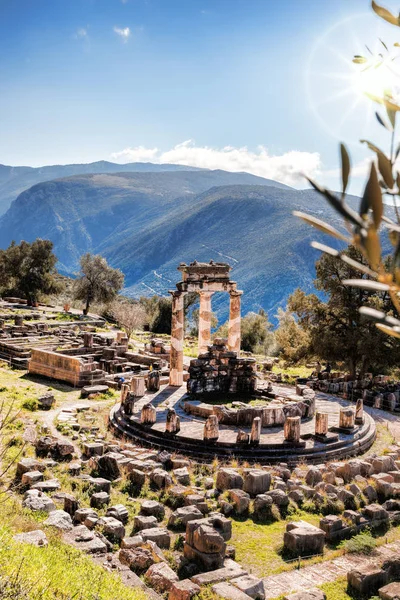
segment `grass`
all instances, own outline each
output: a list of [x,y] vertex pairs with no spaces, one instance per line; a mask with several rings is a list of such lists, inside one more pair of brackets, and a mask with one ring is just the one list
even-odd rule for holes
[[[321,516],[298,511],[295,516],[288,517],[287,519],[277,521],[267,524],[254,523],[251,518],[243,520],[237,519],[232,519],[232,538],[230,543],[235,546],[236,552],[236,560],[245,568],[254,574],[260,576],[266,576],[293,568],[293,564],[285,561],[282,555],[283,541],[283,537],[288,521],[303,519],[312,524],[318,526]],[[308,564],[311,561],[301,561]]]
[[39,600],[107,600],[144,600],[147,596],[142,590],[126,588],[118,577],[92,562],[90,558],[79,551],[63,543],[57,535],[49,534],[49,546],[40,548],[30,545],[15,542],[12,537],[15,532],[37,529],[37,523],[23,515],[18,503],[7,500],[0,505],[0,582],[8,582],[9,589],[5,586],[1,598]]
[[378,544],[377,540],[373,537],[369,531],[365,531],[352,537],[351,539],[343,541],[339,546],[344,549],[346,553],[359,553],[367,555],[372,554]]

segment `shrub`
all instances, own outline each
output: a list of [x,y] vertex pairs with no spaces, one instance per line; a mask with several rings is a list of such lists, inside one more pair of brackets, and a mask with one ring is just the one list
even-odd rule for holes
[[365,531],[356,535],[352,538],[348,540],[341,542],[340,547],[344,549],[347,553],[359,553],[369,555],[374,551],[377,545],[377,540],[373,537],[369,531]]
[[38,401],[39,400],[35,399],[30,398],[32,399],[27,399],[22,403],[22,407],[27,410],[32,411],[32,412],[38,410]]

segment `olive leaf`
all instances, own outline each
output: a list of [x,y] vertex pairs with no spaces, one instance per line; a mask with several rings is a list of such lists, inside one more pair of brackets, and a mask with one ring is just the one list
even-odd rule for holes
[[342,142],[340,145],[341,161],[342,183],[342,197],[344,197],[345,192],[347,188],[351,167],[349,154],[344,144]]
[[376,281],[372,281],[364,279],[346,279],[341,282],[347,286],[360,288],[363,289],[380,292],[383,291],[389,291],[391,287],[387,284],[381,283]]
[[383,211],[382,192],[380,188],[376,171],[375,164],[371,163],[370,175],[366,185],[362,200],[360,206],[360,215],[366,215],[369,209],[372,209],[374,223],[377,230],[382,220]]
[[316,241],[312,241],[311,243],[311,247],[318,250],[336,257],[339,256],[339,252],[335,249],[324,244],[320,243]]
[[388,130],[391,131],[391,129],[389,125],[384,121],[378,112],[375,112],[375,115],[377,119],[380,124],[381,125]]
[[363,64],[367,62],[368,62],[366,58],[360,55],[355,55],[352,61],[353,63],[358,64]]
[[313,226],[323,232],[333,236],[344,241],[348,242],[347,238],[332,226],[328,224],[317,218],[307,214],[300,211],[293,211],[293,216],[300,218],[309,224]]
[[358,227],[363,227],[364,223],[360,216],[352,209],[328,190],[320,186],[315,182],[311,179],[307,177],[307,179],[314,189],[324,196],[335,210],[340,214],[346,219],[350,221]]
[[390,109],[394,111],[398,111],[400,110],[400,106],[392,101],[390,97],[386,96],[384,97],[380,97],[375,95],[368,92],[364,92],[367,97],[376,102],[383,105],[388,109]]
[[358,270],[373,278],[375,278],[378,276],[377,273],[365,265],[354,260],[345,254],[341,254],[340,257],[342,261]]
[[365,249],[369,262],[371,266],[374,270],[378,270],[381,259],[381,249],[379,237],[377,233],[376,228],[371,224],[368,229],[367,234],[364,240],[364,245]]
[[388,335],[393,337],[400,338],[400,328],[396,328],[396,329],[384,324],[380,323],[376,323],[376,327],[384,333]]
[[379,5],[373,0],[372,1],[372,8],[376,14],[386,21],[394,25],[400,26],[399,25],[399,18],[394,16],[390,11],[383,7]]

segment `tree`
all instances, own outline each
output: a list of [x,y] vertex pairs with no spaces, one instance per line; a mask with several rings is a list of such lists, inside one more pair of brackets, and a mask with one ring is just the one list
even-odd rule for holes
[[278,351],[281,357],[288,363],[297,363],[309,357],[312,352],[311,339],[309,331],[300,325],[293,314],[289,309],[284,310],[279,307],[277,316],[279,323],[278,327],[275,332],[275,337],[278,347]]
[[[245,351],[268,354],[269,351],[274,344],[275,340],[274,334],[272,330],[272,326],[268,319],[267,313],[262,308],[258,313],[250,312],[241,319],[241,349]],[[228,322],[225,322],[218,330],[215,335],[217,337],[228,338]]]
[[[373,288],[378,294],[383,291],[387,292],[398,315],[400,313],[400,173],[398,160],[400,149],[398,134],[398,114],[400,110],[397,74],[390,66],[396,58],[400,57],[399,51],[390,47],[380,38],[374,53],[367,46],[368,56],[356,55],[352,60],[363,72],[378,73],[380,69],[386,70],[385,85],[377,83],[375,93],[365,92],[368,97],[379,105],[380,111],[375,113],[378,122],[387,136],[387,152],[383,151],[370,141],[362,140],[373,154],[366,184],[357,212],[345,199],[351,173],[351,160],[346,146],[342,143],[340,149],[342,187],[340,195],[334,193],[310,179],[309,183],[320,194],[337,213],[334,224],[324,222],[313,215],[295,211],[294,215],[302,219],[317,229],[358,249],[366,259],[365,263],[353,262],[353,278],[345,280],[343,284],[371,292]],[[363,316],[373,321],[379,330],[394,338],[400,339],[400,320],[387,312],[366,305],[359,307]],[[373,0],[372,9],[380,18],[396,27],[400,27],[400,18]],[[346,253],[313,241],[313,247],[346,262]],[[386,261],[382,249],[382,234],[388,233],[393,247],[390,261]],[[366,283],[359,274],[368,275],[373,279]],[[337,229],[337,215],[342,222],[341,228]],[[388,206],[394,206],[394,214],[389,212]],[[398,48],[400,44],[393,44]],[[382,201],[386,195],[386,202]]]
[[28,305],[31,306],[36,302],[41,294],[49,294],[61,292],[62,285],[56,278],[57,272],[55,266],[57,262],[57,258],[53,252],[53,243],[48,240],[37,239],[31,243],[23,241],[18,245],[14,242],[5,250],[0,251],[0,273],[3,288],[13,290],[16,294],[24,296],[27,300]]
[[[366,264],[366,260],[358,249],[352,246],[343,255],[354,262],[350,264],[326,253],[317,261],[315,287],[326,295],[326,301],[321,300],[314,294],[307,295],[298,288],[289,298],[288,307],[297,317],[299,326],[310,334],[310,351],[326,361],[342,361],[352,376],[356,376],[357,371],[362,375],[366,370],[381,371],[397,363],[400,357],[400,347],[393,339],[388,337],[375,327],[374,323],[360,314],[360,307],[365,306],[377,310],[382,310],[392,315],[396,314],[389,294],[384,290],[378,292],[373,288],[369,290],[368,286],[356,288],[348,286],[343,282],[354,277],[357,270],[353,263]],[[364,282],[370,281],[368,274],[363,274],[362,278]]]
[[129,301],[115,301],[111,308],[111,312],[118,324],[125,332],[129,340],[135,330],[142,329],[146,320],[146,312],[143,306],[139,302]]
[[115,269],[109,266],[105,258],[99,255],[94,255],[87,253],[80,258],[80,265],[81,269],[79,274],[73,285],[73,295],[75,300],[81,300],[85,302],[84,314],[88,313],[91,303],[95,301],[104,303],[111,302],[122,288],[124,283],[124,275],[119,269]]

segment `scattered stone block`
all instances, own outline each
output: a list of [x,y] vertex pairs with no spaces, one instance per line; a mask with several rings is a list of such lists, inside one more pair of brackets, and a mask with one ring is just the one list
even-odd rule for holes
[[313,589],[306,590],[285,596],[284,595],[284,600],[326,600],[326,594],[321,590],[315,588]]
[[246,472],[244,477],[243,490],[252,496],[256,496],[260,494],[264,494],[266,492],[270,489],[271,481],[271,475],[269,472],[258,469],[251,469]]
[[25,493],[22,503],[23,508],[27,508],[31,510],[36,512],[38,511],[43,512],[50,513],[56,509],[54,502],[44,493],[38,490],[30,490]]
[[129,516],[127,508],[123,505],[122,504],[119,504],[112,506],[107,509],[106,514],[107,518],[109,516],[114,518],[121,522],[123,524],[127,524]]
[[224,491],[232,489],[242,489],[243,485],[243,479],[241,475],[235,470],[231,468],[222,468],[218,470],[216,484],[217,490]]
[[93,508],[101,509],[103,507],[108,505],[110,501],[110,496],[108,493],[104,492],[97,492],[92,495],[90,499],[90,506]]
[[139,547],[137,546],[142,546],[144,541],[141,535],[137,535],[133,536],[124,538],[121,542],[121,548],[129,549]]
[[155,528],[153,527],[158,527],[158,522],[156,517],[152,516],[135,515],[134,520],[134,528],[136,531],[140,531],[146,529]]
[[265,596],[264,585],[262,580],[250,574],[248,575],[244,575],[237,578],[231,580],[230,583],[255,600],[264,600]]
[[216,594],[222,598],[226,600],[249,600],[250,596],[240,590],[236,587],[230,583],[226,582],[222,582],[216,584],[212,586],[212,591]]
[[400,583],[398,582],[393,582],[379,589],[379,598],[382,600],[400,600]]
[[357,591],[360,595],[369,597],[377,592],[379,588],[387,584],[388,582],[388,573],[379,567],[369,564],[368,565],[354,569],[347,573],[347,579],[349,587]]
[[99,442],[87,442],[83,444],[83,454],[87,457],[98,456],[102,456],[104,452],[104,444]]
[[47,526],[51,526],[57,529],[64,531],[70,531],[73,527],[71,516],[63,510],[55,510],[50,513],[48,518],[42,523]]
[[43,547],[48,545],[48,541],[45,533],[41,530],[36,530],[22,533],[14,535],[13,539],[18,542],[30,544],[39,547]]
[[296,523],[290,523],[287,525],[287,529],[284,535],[284,547],[296,556],[309,556],[322,553],[323,551],[326,535],[324,531],[303,521]]
[[101,527],[102,532],[106,537],[112,541],[118,541],[122,540],[125,536],[125,528],[120,520],[110,516],[106,516],[100,518],[97,522],[97,526]]
[[186,506],[179,508],[170,515],[168,522],[168,527],[179,528],[184,528],[189,521],[201,519],[203,516],[202,512],[195,506]]
[[31,471],[25,472],[22,476],[21,481],[22,485],[26,486],[30,486],[35,483],[43,480],[43,473],[37,470],[33,471]]
[[159,548],[164,549],[170,549],[171,541],[171,535],[167,529],[159,527],[152,528],[141,530],[140,534],[143,539],[148,542],[154,542]]
[[160,468],[158,469],[154,469],[150,474],[150,480],[157,488],[162,489],[168,488],[172,485],[172,481],[171,477],[168,472]]
[[160,562],[152,565],[145,573],[145,579],[153,588],[162,593],[169,591],[171,588],[173,583],[179,581],[178,577],[174,571],[164,562]]
[[168,600],[191,600],[192,598],[200,593],[201,589],[197,584],[188,579],[181,580],[183,581],[172,582],[168,596]]
[[164,505],[159,502],[151,500],[146,500],[142,502],[140,512],[142,515],[149,516],[155,516],[158,521],[162,521],[165,515],[165,509]]
[[240,515],[246,514],[248,512],[250,503],[250,498],[249,494],[242,490],[238,489],[229,490],[229,498],[233,505],[236,513]]
[[119,464],[119,459],[120,461],[122,455],[114,452],[109,452],[99,457],[97,464],[99,473],[103,477],[112,481],[119,478],[121,476],[121,472]]

